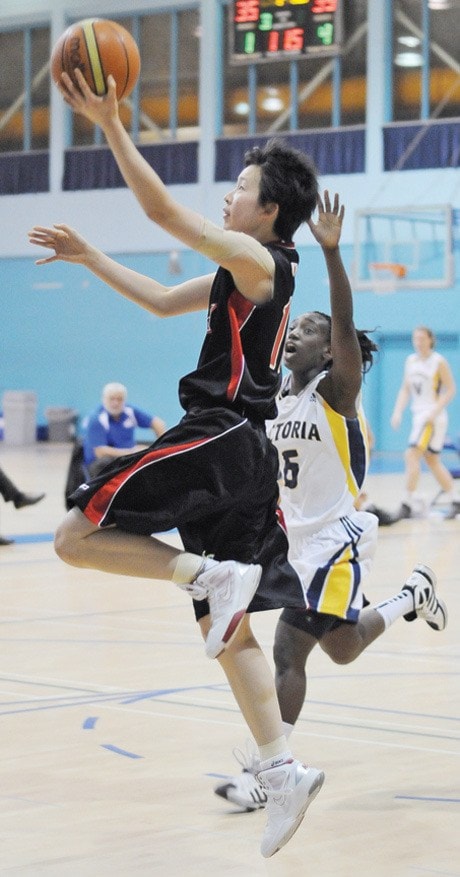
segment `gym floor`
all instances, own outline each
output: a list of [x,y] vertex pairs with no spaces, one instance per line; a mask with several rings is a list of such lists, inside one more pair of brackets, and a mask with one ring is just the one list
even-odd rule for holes
[[[400,619],[351,666],[335,666],[318,647],[310,658],[308,698],[291,741],[295,755],[326,771],[326,783],[294,838],[273,859],[263,860],[258,849],[265,819],[263,811],[242,814],[212,792],[215,784],[240,769],[231,754],[234,747],[244,748],[249,735],[219,665],[206,659],[187,595],[169,584],[69,568],[53,554],[52,533],[65,512],[63,493],[71,445],[45,442],[28,447],[0,446],[0,465],[24,492],[47,492],[42,503],[19,510],[0,502],[0,533],[17,541],[0,549],[1,628],[1,710],[0,874],[33,877],[163,877],[215,875],[292,877],[303,874],[321,877],[460,877],[460,711],[459,706],[460,520],[447,521],[437,506],[425,520],[405,520],[380,530],[377,556],[364,592],[373,603],[394,594],[419,560],[433,567],[450,614],[448,630],[438,634],[421,621],[409,624]],[[367,487],[371,501],[390,511],[398,507],[403,487],[402,472],[370,474]],[[276,612],[255,616],[253,627],[270,660]],[[431,498],[437,492],[430,475],[423,475],[423,487]],[[166,537],[177,544],[177,534]]]

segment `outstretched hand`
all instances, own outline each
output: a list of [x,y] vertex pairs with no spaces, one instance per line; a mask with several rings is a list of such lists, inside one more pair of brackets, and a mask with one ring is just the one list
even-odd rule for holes
[[54,250],[54,255],[38,259],[35,264],[39,265],[46,264],[59,260],[76,263],[84,263],[86,258],[90,251],[90,246],[84,238],[68,226],[64,224],[56,224],[51,227],[34,226],[28,234],[30,243]]
[[308,223],[313,235],[323,249],[333,249],[337,247],[340,239],[345,209],[339,202],[339,197],[337,193],[335,194],[332,208],[329,193],[326,189],[324,195],[324,202],[319,194],[317,200],[318,218],[316,224],[311,218]]
[[61,80],[58,86],[60,92],[65,101],[72,109],[76,113],[84,116],[89,120],[103,129],[106,124],[112,120],[118,118],[118,103],[116,95],[116,84],[113,76],[109,75],[107,79],[108,93],[101,97],[96,95],[89,87],[80,69],[76,68],[74,72],[77,86],[66,72],[61,73]]

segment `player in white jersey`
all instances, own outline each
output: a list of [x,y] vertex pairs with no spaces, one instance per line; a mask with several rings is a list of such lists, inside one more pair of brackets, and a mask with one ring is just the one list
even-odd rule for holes
[[413,330],[412,341],[415,351],[406,358],[402,383],[397,396],[390,423],[395,430],[399,428],[404,410],[410,401],[412,424],[405,454],[406,474],[406,488],[399,517],[410,517],[423,515],[424,509],[423,499],[417,494],[421,471],[421,461],[424,459],[445,495],[446,502],[451,504],[449,517],[454,517],[460,510],[460,502],[455,501],[453,477],[441,460],[440,453],[444,445],[448,424],[447,406],[456,394],[456,385],[449,365],[446,359],[434,349],[435,343],[434,333],[426,326],[418,326]]
[[[344,212],[336,195],[332,207],[327,191],[320,202],[318,223],[309,222],[311,231],[323,249],[330,281],[331,317],[318,312],[304,314],[292,322],[285,342],[284,362],[290,373],[282,388],[277,418],[268,425],[269,434],[278,451],[280,467],[280,497],[289,539],[289,560],[301,579],[309,609],[283,609],[276,628],[274,650],[277,692],[285,733],[289,738],[306,696],[306,659],[318,643],[334,662],[344,664],[354,660],[397,619],[423,619],[436,631],[443,630],[447,622],[447,607],[435,594],[436,577],[429,567],[419,563],[395,596],[377,605],[363,608],[362,581],[370,566],[376,546],[377,518],[368,512],[354,509],[367,471],[368,447],[365,421],[360,402],[363,371],[370,367],[376,346],[365,332],[357,331],[353,321],[353,305],[350,284],[341,259],[339,244]],[[265,806],[266,796],[256,778],[257,758],[249,749],[245,756],[239,749],[234,753],[244,766],[244,772],[215,788],[216,794],[248,810]]]

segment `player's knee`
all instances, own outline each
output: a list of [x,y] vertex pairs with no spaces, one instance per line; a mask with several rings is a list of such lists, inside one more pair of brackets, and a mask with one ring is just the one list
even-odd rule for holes
[[54,541],[54,549],[59,558],[69,565],[76,566],[81,566],[80,554],[77,540],[72,536],[71,532],[64,521],[56,530]]
[[273,649],[273,657],[277,676],[280,677],[294,670],[303,672],[304,668],[305,660],[304,656],[292,649],[292,644],[284,635],[276,634]]
[[324,649],[333,662],[339,665],[345,665],[354,661],[360,653],[361,649],[353,642],[342,643],[338,644],[330,644]]

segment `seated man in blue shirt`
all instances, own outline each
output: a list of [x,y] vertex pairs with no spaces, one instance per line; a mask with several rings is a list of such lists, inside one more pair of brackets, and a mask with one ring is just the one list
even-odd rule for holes
[[102,403],[99,407],[88,419],[83,437],[84,457],[84,463],[90,475],[95,475],[113,458],[132,453],[142,447],[135,442],[135,428],[151,428],[157,437],[161,436],[166,430],[165,423],[159,417],[151,415],[136,407],[126,404],[127,396],[127,389],[123,384],[113,382],[105,385],[102,394]]

